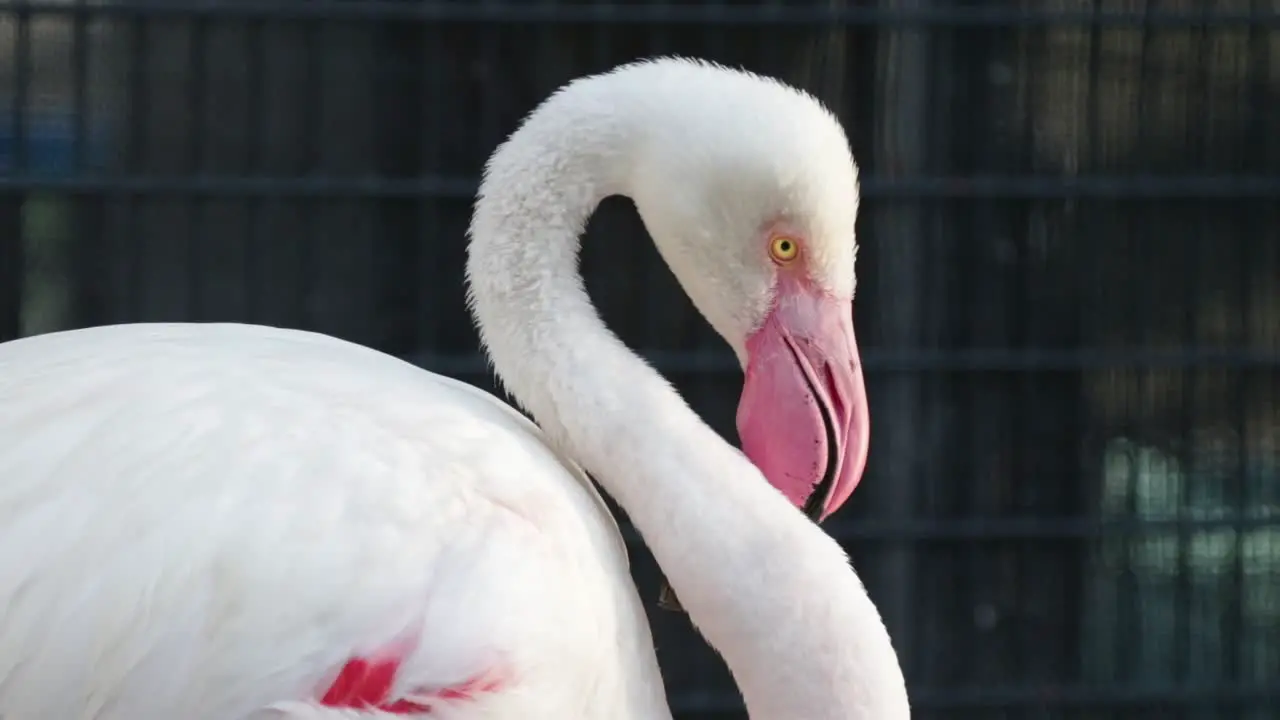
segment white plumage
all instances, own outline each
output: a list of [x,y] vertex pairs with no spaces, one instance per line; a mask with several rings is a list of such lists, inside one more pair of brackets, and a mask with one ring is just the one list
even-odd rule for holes
[[318,334],[236,325],[133,325],[40,336],[1,346],[0,361],[0,607],[0,715],[6,718],[240,718],[275,701],[313,697],[347,658],[385,645],[407,631],[421,632],[422,646],[400,673],[414,687],[449,687],[491,667],[499,652],[521,668],[595,667],[603,696],[581,692],[591,683],[551,683],[517,707],[622,717],[617,649],[598,643],[602,636],[633,646],[633,657],[648,658],[642,610],[627,577],[625,556],[614,525],[581,475],[549,450],[532,424],[487,394],[376,352]]
[[[418,699],[431,708],[408,716],[449,720],[669,719],[649,630],[615,523],[578,466],[588,467],[629,512],[698,626],[732,668],[754,718],[893,720],[909,717],[901,674],[881,621],[841,551],[739,453],[702,424],[667,385],[600,325],[573,269],[580,225],[599,198],[616,190],[634,196],[658,246],[704,314],[746,362],[745,338],[774,303],[776,278],[752,256],[756,227],[780,211],[809,242],[814,281],[846,299],[851,293],[856,176],[840,126],[811,98],[776,83],[714,66],[673,59],[629,66],[572,84],[542,107],[491,161],[473,225],[468,269],[474,310],[498,373],[543,429],[476,389],[368,349],[318,334],[253,326],[166,324],[107,327],[44,335],[0,346],[0,719],[100,720],[393,717],[376,709],[325,707],[319,698],[347,661],[400,647],[403,657],[387,700]],[[501,685],[457,700],[435,694],[480,676]]]

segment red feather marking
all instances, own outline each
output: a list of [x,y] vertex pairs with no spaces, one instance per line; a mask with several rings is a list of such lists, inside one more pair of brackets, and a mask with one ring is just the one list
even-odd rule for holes
[[370,708],[378,707],[384,703],[394,682],[401,663],[401,658],[370,660],[362,658],[354,658],[345,665],[321,700],[321,704],[329,707]]
[[472,699],[475,694],[497,691],[501,686],[501,682],[497,680],[483,676],[478,676],[453,687],[447,688],[431,693],[432,696],[444,699]]
[[[397,653],[392,655],[379,655],[378,659],[354,658],[346,663],[321,699],[321,704],[328,707],[360,709],[373,709],[392,714],[410,714],[430,712],[431,706],[423,702],[401,699],[392,701],[389,697],[404,655]],[[429,691],[413,691],[411,695],[444,700],[470,700],[475,694],[499,690],[502,684],[485,673],[455,686]]]

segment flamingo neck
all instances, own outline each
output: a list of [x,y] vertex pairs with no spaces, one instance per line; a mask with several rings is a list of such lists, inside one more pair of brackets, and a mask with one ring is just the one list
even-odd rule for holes
[[467,265],[470,304],[485,348],[506,388],[536,419],[551,441],[590,472],[627,512],[700,631],[723,656],[741,690],[752,718],[802,717],[812,720],[897,720],[910,717],[901,672],[883,623],[840,547],[785,500],[738,450],[725,442],[694,413],[668,383],[606,328],[590,301],[577,268],[579,236],[601,198],[627,192],[626,171],[633,149],[643,146],[645,123],[636,119],[655,103],[637,98],[629,115],[627,97],[598,79],[556,95],[535,112],[489,161],[473,218]]

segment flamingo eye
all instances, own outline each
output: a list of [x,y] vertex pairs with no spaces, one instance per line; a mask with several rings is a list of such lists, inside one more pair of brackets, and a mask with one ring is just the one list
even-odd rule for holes
[[791,262],[798,256],[799,250],[799,244],[797,240],[788,236],[775,236],[770,240],[769,249],[770,255],[775,262],[782,264],[786,264]]

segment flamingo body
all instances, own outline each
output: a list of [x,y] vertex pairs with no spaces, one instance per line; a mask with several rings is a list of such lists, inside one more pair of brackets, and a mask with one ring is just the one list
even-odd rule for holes
[[[380,353],[319,334],[251,326],[174,324],[106,327],[40,336],[0,345],[0,606],[0,717],[117,720],[170,717],[204,720],[247,718],[284,700],[279,712],[305,717],[373,717],[354,710],[327,709],[319,702],[347,661],[398,648],[401,654],[387,703],[424,696],[435,717],[631,717],[634,709],[609,703],[663,703],[649,632],[615,524],[581,471],[550,450],[535,425],[491,396]],[[486,677],[498,690],[452,697],[448,689]],[[628,690],[638,667],[650,682]],[[568,674],[578,678],[571,684],[545,681]]]

